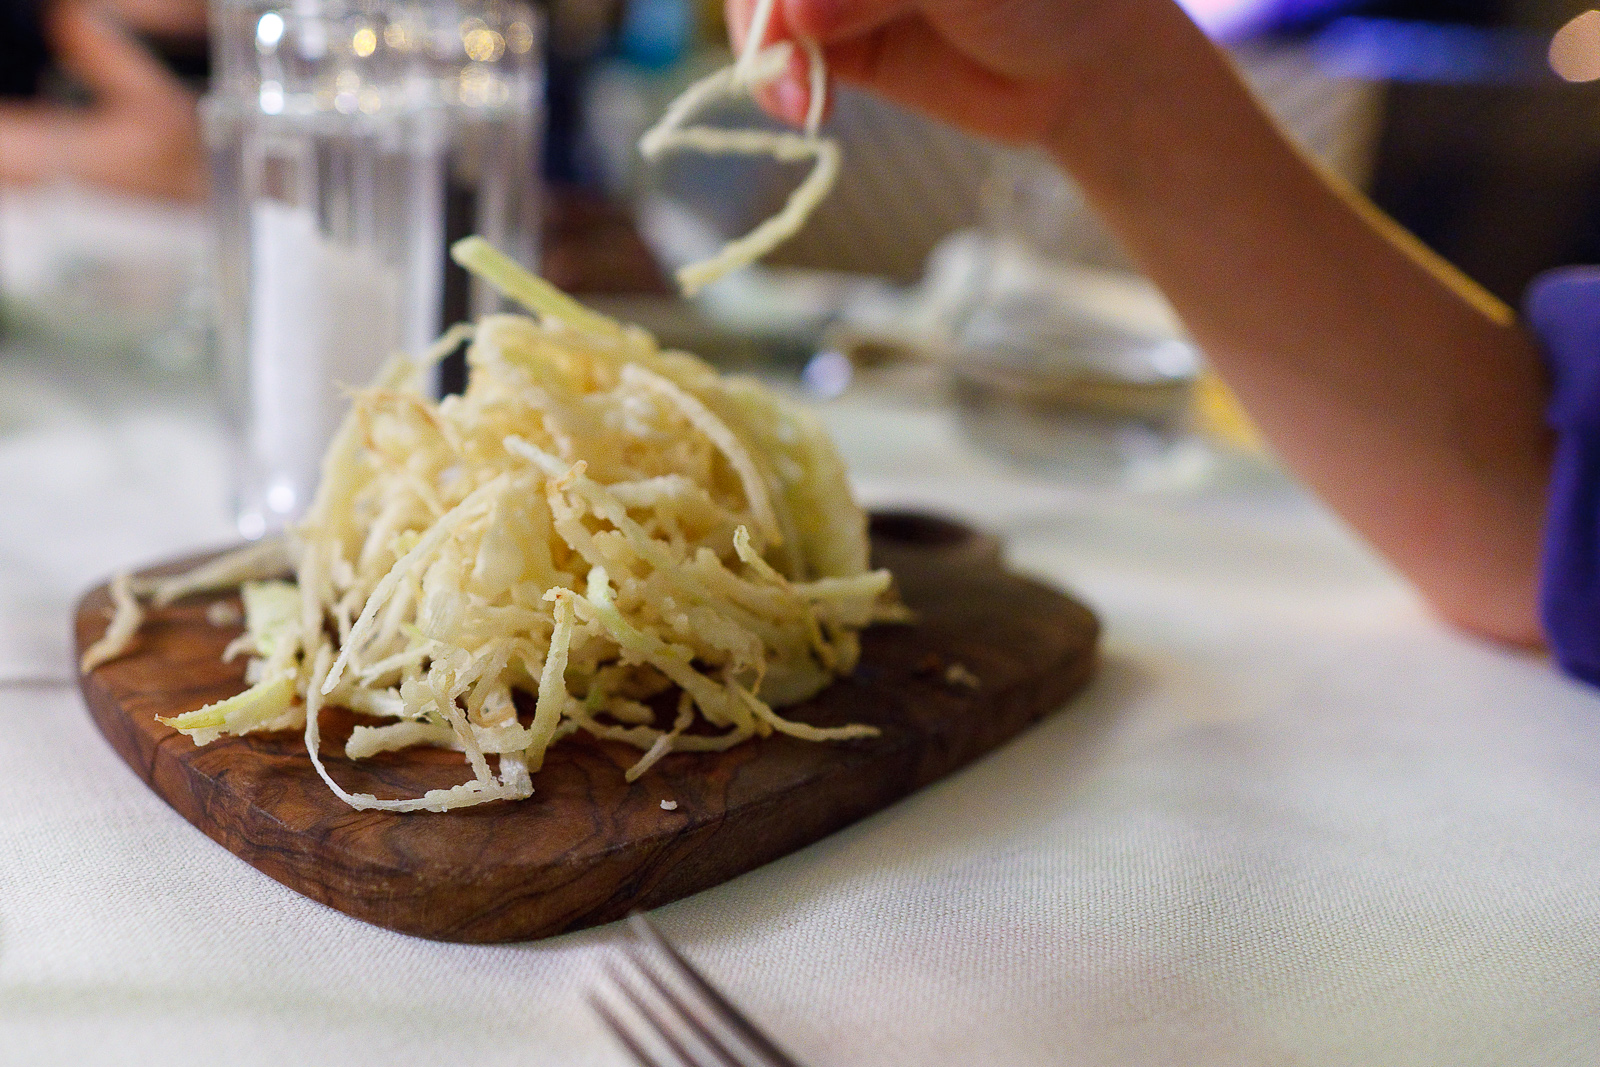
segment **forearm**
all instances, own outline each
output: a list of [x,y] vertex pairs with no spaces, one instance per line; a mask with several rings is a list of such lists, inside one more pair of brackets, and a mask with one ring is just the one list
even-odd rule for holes
[[1046,142],[1130,253],[1169,297],[1208,357],[1239,394],[1285,461],[1418,584],[1442,612],[1464,626],[1506,641],[1537,642],[1535,592],[1549,449],[1542,413],[1545,388],[1538,354],[1504,307],[1405,238],[1387,234],[1372,208],[1330,182],[1285,142],[1218,53],[1176,7],[1161,0],[1130,0],[1103,17],[1127,20],[1097,36],[1119,45],[1082,61],[1069,84],[1069,100]]

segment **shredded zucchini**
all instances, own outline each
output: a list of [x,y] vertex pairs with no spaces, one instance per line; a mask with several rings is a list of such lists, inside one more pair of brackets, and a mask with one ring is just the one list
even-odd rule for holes
[[[855,631],[876,619],[899,617],[888,573],[867,571],[865,514],[852,501],[834,448],[806,414],[754,382],[725,379],[693,356],[660,350],[648,334],[597,315],[475,239],[457,246],[457,258],[538,316],[492,315],[472,328],[466,393],[435,403],[424,394],[419,365],[395,362],[359,394],[325,461],[322,482],[309,514],[286,539],[295,579],[244,584],[250,688],[236,697],[164,721],[200,742],[259,729],[304,729],[309,756],[332,790],[358,809],[441,810],[527,796],[549,746],[578,731],[635,745],[644,755],[627,773],[630,781],[673,751],[716,750],[776,732],[824,742],[872,735],[869,726],[819,728],[788,720],[773,709],[806,699],[855,664]],[[462,751],[473,777],[461,785],[414,798],[382,798],[343,790],[322,764],[318,712],[338,704],[387,722],[355,729],[344,752],[354,760],[418,744]],[[209,565],[206,576],[246,572],[266,554]],[[166,589],[194,588],[181,577]]]

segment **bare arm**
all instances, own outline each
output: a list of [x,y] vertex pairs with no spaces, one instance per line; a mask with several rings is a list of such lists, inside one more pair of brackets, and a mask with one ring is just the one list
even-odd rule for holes
[[[1139,264],[1169,297],[1209,359],[1236,390],[1286,462],[1413,581],[1445,617],[1470,630],[1518,645],[1540,642],[1535,586],[1551,445],[1542,414],[1546,389],[1538,353],[1506,308],[1428,252],[1354,192],[1341,188],[1301,157],[1255,103],[1224,57],[1170,0],[785,0],[783,32],[802,32],[824,43],[838,76],[980,133],[1041,145],[1054,154]],[[772,104],[787,115],[795,94],[790,89]]]

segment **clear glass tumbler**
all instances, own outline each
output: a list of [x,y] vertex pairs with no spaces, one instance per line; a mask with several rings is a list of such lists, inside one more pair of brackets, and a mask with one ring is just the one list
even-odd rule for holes
[[214,87],[201,106],[211,162],[215,219],[213,270],[220,385],[237,448],[235,505],[239,531],[249,539],[280,528],[304,512],[315,490],[320,457],[347,404],[344,388],[364,384],[392,352],[420,353],[449,321],[495,309],[495,295],[473,289],[447,257],[450,242],[469,233],[481,234],[527,265],[537,262],[538,152],[543,123],[540,21],[521,0],[212,0]]

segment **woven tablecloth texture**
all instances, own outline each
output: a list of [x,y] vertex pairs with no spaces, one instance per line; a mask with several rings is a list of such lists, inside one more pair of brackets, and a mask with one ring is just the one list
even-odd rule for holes
[[[815,1065],[1143,1065],[1594,1064],[1600,1047],[1600,696],[1559,677],[1540,658],[1490,647],[1445,630],[1389,571],[1301,493],[1270,480],[1191,496],[1137,497],[1085,492],[1009,473],[970,451],[948,412],[862,395],[826,407],[868,502],[937,507],[1003,535],[1015,565],[1079,593],[1106,621],[1105,665],[1084,697],[975,766],[801,852],[655,913],[660,928],[800,1058]],[[489,947],[434,944],[370,927],[295,895],[215,846],[147,791],[97,734],[69,678],[68,622],[75,596],[114,569],[228,541],[223,442],[212,422],[180,405],[117,415],[84,408],[21,369],[5,369],[0,477],[0,789],[0,1064],[617,1066],[626,1062],[581,1000],[616,932],[605,928],[539,942]]]

